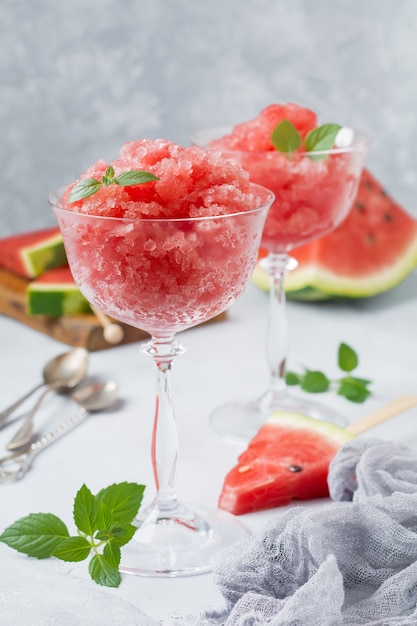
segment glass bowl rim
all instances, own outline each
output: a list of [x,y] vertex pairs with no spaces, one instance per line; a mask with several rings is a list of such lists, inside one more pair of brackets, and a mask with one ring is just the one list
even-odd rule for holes
[[70,209],[64,206],[59,206],[59,201],[63,193],[67,187],[63,186],[52,190],[48,195],[48,201],[53,210],[60,213],[85,218],[101,220],[109,220],[117,222],[139,223],[144,222],[148,223],[152,222],[159,223],[202,222],[212,220],[226,219],[234,217],[242,217],[246,215],[252,215],[263,212],[268,209],[275,199],[274,193],[265,186],[250,182],[250,186],[249,193],[256,193],[257,188],[264,193],[268,201],[263,201],[261,206],[248,209],[248,210],[229,213],[189,217],[164,217],[160,218],[156,217],[128,217],[124,216],[120,217],[92,214]]
[[[226,134],[229,134],[233,129],[235,125],[219,125],[217,126],[210,126],[197,129],[190,135],[190,142],[195,146],[204,149],[208,149],[231,155],[255,155],[267,157],[272,155],[279,154],[284,156],[287,154],[276,150],[264,151],[236,150],[232,148],[209,147],[206,143],[196,142],[196,138],[199,134],[216,133],[211,136],[211,140],[215,139],[219,139]],[[314,156],[340,154],[367,150],[372,143],[372,135],[366,131],[352,127],[341,127],[353,131],[354,135],[354,139],[351,145],[344,147],[334,147],[328,150],[323,150],[299,152],[295,151],[294,153],[301,158]]]

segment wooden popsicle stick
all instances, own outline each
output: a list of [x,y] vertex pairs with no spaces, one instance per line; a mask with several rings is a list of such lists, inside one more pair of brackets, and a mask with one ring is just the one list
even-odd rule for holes
[[351,434],[358,435],[395,416],[400,413],[405,411],[414,406],[417,405],[417,395],[408,395],[400,397],[375,411],[367,416],[346,427],[345,430]]
[[114,322],[101,311],[92,305],[90,303],[90,306],[94,314],[103,328],[103,335],[106,341],[110,344],[117,344],[121,342],[123,338],[124,334],[123,328],[118,324]]

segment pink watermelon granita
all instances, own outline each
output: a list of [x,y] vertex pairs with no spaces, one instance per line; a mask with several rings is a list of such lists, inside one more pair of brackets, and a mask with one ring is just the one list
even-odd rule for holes
[[286,105],[273,104],[262,110],[256,118],[236,125],[229,133],[211,140],[207,147],[220,150],[226,158],[238,160],[249,173],[251,180],[272,190],[275,196],[275,200],[268,214],[261,245],[270,252],[283,253],[332,231],[346,216],[354,201],[365,153],[366,140],[359,135],[347,149],[337,148],[321,160],[311,159],[311,153],[306,152],[303,146],[291,154],[279,152],[272,143],[271,136],[276,126],[284,120],[291,121],[303,140],[309,132],[318,127],[317,115],[309,109],[291,103]]
[[[111,217],[142,218],[184,218],[233,213],[246,210],[251,197],[248,174],[239,167],[215,155],[209,156],[197,147],[185,148],[165,140],[142,140],[127,143],[121,148],[118,159],[112,162],[116,176],[121,172],[140,169],[156,175],[159,180],[144,184],[127,187],[116,185],[102,186],[96,194],[72,204],[69,208],[78,212]],[[93,178],[101,179],[109,165],[100,160],[81,175],[80,179]],[[65,202],[76,182],[69,185],[63,196]]]
[[[92,196],[68,204],[69,194],[74,184],[67,188],[61,198],[51,199],[62,233],[70,266],[76,281],[87,300],[112,317],[145,330],[154,335],[169,335],[206,320],[226,309],[242,292],[251,276],[256,260],[266,212],[272,200],[272,192],[249,182],[248,176],[237,163],[224,160],[217,152],[208,152],[196,147],[185,148],[164,140],[142,140],[125,144],[112,165],[116,175],[130,170],[143,170],[157,176],[158,180],[127,187],[115,184],[104,185]],[[100,160],[80,178],[101,178],[109,165]]]
[[240,123],[234,126],[231,133],[220,138],[214,140],[210,143],[211,147],[215,147],[237,151],[263,152],[268,151],[275,152],[276,150],[271,140],[271,136],[274,129],[280,122],[286,119],[293,123],[293,124],[303,139],[308,132],[318,126],[317,115],[311,110],[292,103],[283,104],[272,104],[261,110],[257,117],[251,120]]

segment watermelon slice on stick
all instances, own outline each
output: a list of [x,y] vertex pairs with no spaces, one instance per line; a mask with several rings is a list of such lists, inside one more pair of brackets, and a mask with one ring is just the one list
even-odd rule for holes
[[57,226],[53,228],[45,229],[7,237],[0,240],[0,267],[12,272],[17,275],[27,278],[35,278],[43,274],[46,270],[67,265],[67,260],[62,238],[60,231]]
[[399,398],[364,418],[344,429],[336,425],[296,413],[273,413],[248,445],[247,449],[239,456],[237,465],[226,475],[219,501],[219,507],[232,513],[238,515],[289,504],[293,500],[307,500],[327,497],[329,493],[327,480],[329,464],[340,447],[355,436],[400,413],[417,404],[417,396],[410,395]]
[[[287,275],[285,287],[287,293],[290,297],[303,300],[323,300],[336,297],[365,298],[387,291],[402,282],[417,265],[417,220],[394,201],[368,169],[364,169],[361,178],[354,205],[347,217],[337,229],[326,236],[293,250],[291,254],[298,262],[298,267]],[[265,290],[269,290],[269,278],[267,272],[258,263],[253,275],[253,283]],[[266,255],[266,251],[260,251],[260,257]]]

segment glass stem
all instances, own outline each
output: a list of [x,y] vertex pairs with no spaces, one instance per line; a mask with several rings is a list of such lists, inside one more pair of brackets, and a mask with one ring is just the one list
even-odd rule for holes
[[275,396],[282,396],[286,394],[286,385],[285,381],[286,365],[289,341],[286,311],[286,299],[284,283],[288,271],[292,266],[293,260],[285,253],[281,254],[269,253],[265,260],[265,264],[270,276],[269,311],[267,330],[267,358],[270,371],[270,392]]
[[156,398],[154,422],[152,438],[152,464],[156,488],[156,495],[155,500],[160,512],[166,511],[168,513],[178,505],[176,491],[178,452],[178,436],[171,392],[171,369],[174,358],[185,351],[182,345],[175,341],[173,337],[153,338],[144,348],[144,353],[152,357],[156,367]]

